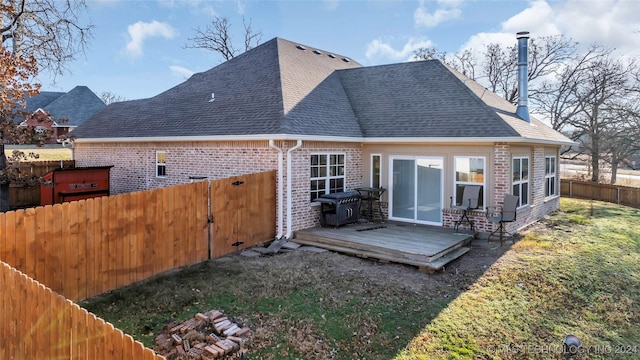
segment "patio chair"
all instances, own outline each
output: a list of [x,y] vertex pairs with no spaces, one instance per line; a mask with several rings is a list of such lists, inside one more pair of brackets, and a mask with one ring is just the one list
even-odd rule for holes
[[[503,205],[499,206],[487,207],[486,217],[492,223],[500,225],[489,236],[489,240],[493,235],[499,234],[500,244],[502,246],[505,236],[507,233],[505,224],[516,221],[516,210],[518,203],[519,197],[514,195],[506,194],[503,201]],[[510,233],[508,237],[514,237]]]
[[462,211],[461,215],[454,225],[454,230],[458,231],[459,226],[465,221],[469,224],[472,232],[474,231],[474,222],[468,218],[468,211],[478,209],[479,205],[480,185],[465,185],[463,191],[462,198],[459,203],[453,204],[453,197],[451,197],[451,202],[450,207],[456,210]]

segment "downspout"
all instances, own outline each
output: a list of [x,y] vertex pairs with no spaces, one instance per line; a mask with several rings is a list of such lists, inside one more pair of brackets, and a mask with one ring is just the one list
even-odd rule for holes
[[290,239],[292,235],[292,192],[291,188],[292,184],[292,168],[291,161],[292,157],[291,153],[302,146],[302,140],[298,140],[295,146],[287,150],[287,232],[285,236],[286,239]]
[[283,150],[275,145],[274,140],[269,140],[269,146],[274,149],[278,152],[278,167],[277,171],[278,177],[278,187],[277,191],[278,195],[277,206],[277,218],[279,219],[277,228],[276,241],[282,237],[283,233],[283,183],[284,176],[283,173]]

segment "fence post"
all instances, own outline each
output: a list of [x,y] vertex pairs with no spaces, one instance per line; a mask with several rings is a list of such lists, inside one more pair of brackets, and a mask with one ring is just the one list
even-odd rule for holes
[[620,202],[620,188],[618,187],[616,188],[617,192],[617,203],[619,206]]
[[572,186],[573,182],[571,179],[569,182],[570,189],[569,190],[569,197],[572,198]]

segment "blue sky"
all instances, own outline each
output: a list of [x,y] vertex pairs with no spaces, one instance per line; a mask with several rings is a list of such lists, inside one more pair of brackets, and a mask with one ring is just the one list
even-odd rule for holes
[[38,77],[45,91],[68,91],[78,85],[86,85],[97,94],[107,91],[128,99],[152,97],[182,82],[195,72],[205,71],[221,63],[223,58],[211,51],[183,48],[195,34],[194,29],[206,27],[216,16],[227,17],[231,20],[234,41],[240,49],[243,45],[243,17],[251,21],[253,30],[262,32],[262,42],[278,37],[349,57],[364,65],[375,65],[409,61],[416,48],[435,45],[439,50],[454,52],[467,47],[482,49],[483,45],[492,42],[515,44],[515,33],[523,30],[530,31],[532,36],[564,34],[585,45],[599,43],[617,49],[621,56],[640,57],[640,0],[573,0],[557,1],[437,0],[417,1],[387,0],[282,0],[278,1],[218,0],[87,0],[88,9],[79,21],[94,24],[95,28],[85,54],[66,66],[70,71],[54,80],[44,72]]

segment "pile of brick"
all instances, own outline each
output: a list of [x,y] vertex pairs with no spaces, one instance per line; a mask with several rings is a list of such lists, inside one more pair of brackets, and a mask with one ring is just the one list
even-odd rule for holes
[[168,360],[204,360],[238,358],[244,353],[246,344],[250,335],[250,329],[239,325],[228,318],[222,311],[212,310],[205,313],[198,313],[194,317],[179,323],[171,323],[165,326],[162,333],[156,337],[154,350]]

